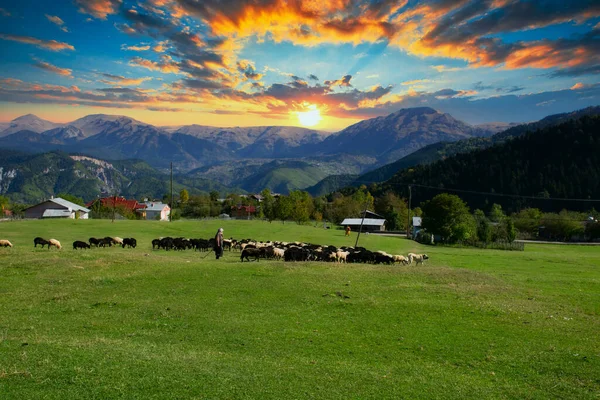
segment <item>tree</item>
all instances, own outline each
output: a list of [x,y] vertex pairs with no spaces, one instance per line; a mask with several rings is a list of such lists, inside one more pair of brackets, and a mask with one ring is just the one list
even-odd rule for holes
[[512,216],[514,224],[518,231],[522,233],[526,233],[530,237],[536,238],[538,235],[542,214],[540,210],[536,208],[528,208],[520,211]]
[[358,203],[359,203],[360,212],[364,211],[364,208],[374,210],[374,198],[371,194],[367,189],[366,185],[361,185],[359,189],[352,195],[352,199]]
[[275,213],[276,217],[282,221],[284,224],[286,220],[292,217],[292,209],[293,205],[288,196],[280,196],[275,203]]
[[8,209],[9,204],[9,200],[8,198],[4,196],[0,196],[0,212],[2,212],[3,213],[5,209]]
[[506,216],[505,215],[502,209],[502,206],[498,204],[493,204],[489,213],[489,217],[490,221],[498,223],[502,222]]
[[474,212],[474,216],[477,226],[477,236],[479,240],[486,243],[491,241],[492,234],[492,230],[489,221],[485,215],[483,211],[478,209]]
[[219,196],[219,192],[214,190],[212,191],[210,191],[209,196],[211,201],[214,202],[218,201]]
[[262,212],[265,218],[271,223],[276,217],[275,208],[275,200],[271,193],[270,189],[265,189],[260,193],[263,197],[263,201],[261,206]]
[[308,221],[314,209],[313,201],[309,193],[304,191],[297,190],[291,192],[289,196],[289,200],[291,204],[291,212],[290,217],[299,224],[304,223]]
[[182,189],[180,192],[180,202],[184,204],[188,202],[190,197],[189,194],[189,193],[186,189]]
[[506,222],[506,226],[507,238],[506,236],[507,241],[511,242],[511,243],[516,239],[517,233],[514,223],[511,218],[507,218]]
[[383,196],[375,200],[375,211],[380,214],[383,215],[386,220],[386,228],[392,231],[397,230],[406,231],[406,223],[408,215],[408,208],[405,200],[397,196],[392,192],[386,192]]
[[441,236],[443,242],[455,243],[455,242],[467,240],[473,237],[476,231],[475,223],[474,219],[469,212],[467,205],[457,196],[443,193],[424,203],[422,207],[423,211],[423,228],[432,234]]

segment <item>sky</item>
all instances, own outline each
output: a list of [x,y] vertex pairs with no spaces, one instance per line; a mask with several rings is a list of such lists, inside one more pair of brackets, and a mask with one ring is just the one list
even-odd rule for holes
[[68,122],[89,114],[122,114],[157,126],[192,124],[223,126],[292,125],[335,131],[366,118],[386,115],[403,108],[428,106],[472,124],[491,122],[524,122],[600,104],[600,0],[437,0],[427,1],[405,0],[68,0],[0,0],[0,121],[5,122],[28,113],[56,122]]

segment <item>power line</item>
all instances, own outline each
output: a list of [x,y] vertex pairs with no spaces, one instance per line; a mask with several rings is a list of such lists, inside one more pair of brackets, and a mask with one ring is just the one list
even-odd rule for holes
[[[548,197],[530,196],[524,195],[486,192],[470,190],[458,189],[444,187],[442,188],[435,186],[425,185],[412,183],[408,184],[400,183],[387,183],[387,185],[392,186],[400,187],[409,186],[427,188],[434,189],[442,191],[449,191],[463,193],[474,194],[478,194],[490,196],[505,197],[519,198],[541,200],[571,201],[586,202],[600,202],[600,199],[588,199],[568,198]],[[362,181],[364,183],[368,182],[372,184],[377,182]],[[361,183],[361,181],[354,181],[354,182]]]

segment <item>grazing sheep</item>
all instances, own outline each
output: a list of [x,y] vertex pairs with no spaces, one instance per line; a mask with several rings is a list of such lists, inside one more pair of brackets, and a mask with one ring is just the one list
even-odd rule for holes
[[154,251],[155,247],[160,250],[160,243],[161,243],[160,239],[153,239],[151,243],[152,243],[152,248]]
[[243,262],[244,258],[249,262],[249,257],[254,257],[255,261],[259,261],[260,254],[260,250],[255,248],[244,248],[246,249],[242,250],[240,260],[241,258],[241,262]]
[[12,243],[8,240],[3,239],[1,240],[0,241],[0,247],[13,247]]
[[99,239],[98,247],[104,247],[109,246],[107,247],[112,247],[112,243],[113,243],[111,238],[101,238],[103,239]]
[[90,237],[88,243],[89,241],[90,246],[94,245],[94,246],[98,247],[102,239],[97,239],[99,238]]
[[409,263],[407,258],[405,256],[401,255],[393,255],[394,262],[397,263],[401,263],[405,265]]
[[347,261],[347,256],[351,253],[348,251],[337,251],[336,254],[336,261],[339,263],[343,262],[346,263]]
[[91,246],[85,242],[81,241],[76,241],[74,242],[73,243],[73,250],[77,250],[78,248],[83,249],[87,249],[91,248]]
[[123,243],[123,239],[119,237],[114,237],[112,238],[113,244],[117,245],[118,244],[122,245]]
[[48,247],[49,250],[51,246],[55,246],[59,251],[62,247],[59,241],[55,239],[49,239],[48,242],[49,242]]
[[134,248],[137,246],[137,242],[135,238],[124,238],[122,244],[121,244],[124,249],[127,246]]
[[44,239],[40,237],[36,237],[34,240],[34,247],[37,247],[38,244],[40,244],[42,248],[46,245],[50,246],[49,241]]
[[279,248],[275,248],[273,249],[274,257],[275,259],[280,260],[284,257],[285,250]]

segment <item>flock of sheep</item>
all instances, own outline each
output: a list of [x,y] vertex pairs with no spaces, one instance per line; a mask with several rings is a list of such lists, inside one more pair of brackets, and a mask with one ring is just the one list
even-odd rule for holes
[[250,257],[257,262],[260,258],[282,260],[291,262],[296,261],[319,261],[343,263],[393,264],[400,263],[406,265],[416,262],[416,264],[421,264],[430,257],[425,254],[420,254],[410,253],[406,256],[389,254],[383,251],[371,251],[363,247],[353,247],[341,246],[343,247],[317,245],[308,243],[295,242],[291,243],[285,242],[258,242],[247,239],[239,242],[232,240],[231,247],[241,249],[240,261],[250,261]]
[[[319,261],[343,263],[400,264],[408,265],[413,263],[420,264],[430,258],[425,254],[410,253],[406,256],[389,254],[383,251],[371,251],[363,247],[343,247],[315,245],[310,243],[269,241],[264,242],[247,239],[238,241],[232,238],[223,240],[224,249],[237,249],[241,252],[240,261],[250,261],[251,257],[255,262],[262,258],[289,261]],[[175,250],[193,249],[199,251],[208,251],[214,249],[214,239],[193,239],[164,237],[152,240],[152,249]],[[73,241],[73,249],[88,249],[92,247],[108,247],[117,246],[135,248],[137,244],[136,238],[103,237],[105,238],[90,238],[87,243],[83,241]],[[34,248],[38,245],[61,249],[61,243],[55,239],[44,239],[38,236],[34,240]],[[0,247],[13,247],[12,243],[7,240],[0,240]]]
[[[137,242],[135,238],[127,238],[123,239],[118,237],[107,237],[103,238],[89,238],[89,245],[87,242],[78,240],[73,242],[73,250],[82,249],[89,249],[93,246],[98,247],[112,247],[112,245],[120,245],[124,248],[128,246],[134,249],[137,245]],[[55,247],[58,249],[62,249],[61,243],[55,239],[45,239],[37,236],[34,240],[34,248],[41,244],[41,247],[47,246],[48,248]],[[5,247],[12,247],[12,244],[7,240],[0,240],[0,246]]]

